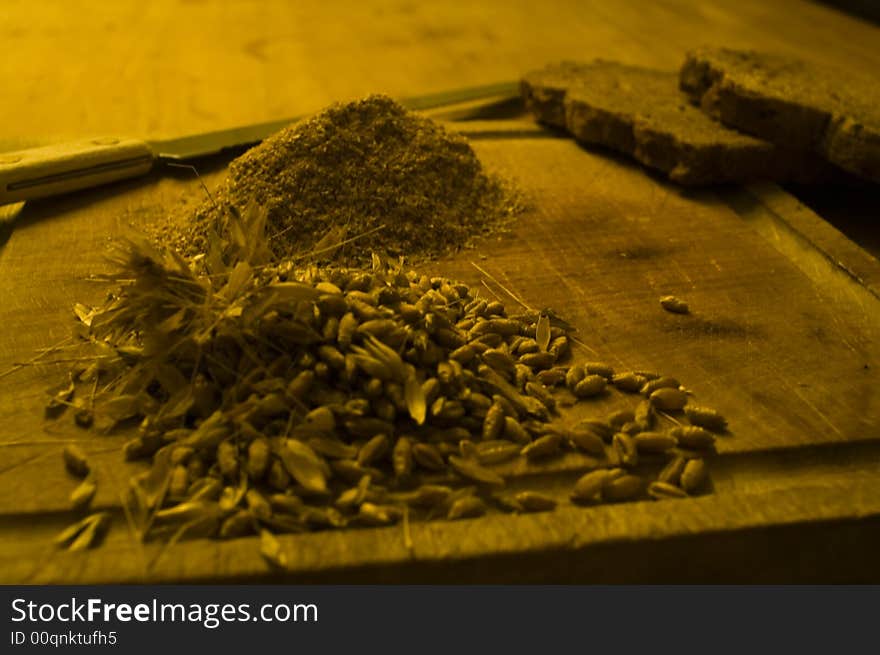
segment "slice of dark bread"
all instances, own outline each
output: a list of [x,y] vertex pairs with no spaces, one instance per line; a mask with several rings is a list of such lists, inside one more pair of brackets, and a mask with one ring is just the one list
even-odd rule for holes
[[880,183],[880,78],[837,69],[782,55],[716,48],[704,48],[688,54],[680,72],[680,87],[709,114],[725,124],[748,133],[789,147],[814,151],[846,171]]
[[521,80],[521,94],[527,109],[539,121],[557,127],[565,127],[565,116],[564,101],[567,90],[578,85],[595,70],[595,64],[567,61],[562,61],[525,74]]
[[527,107],[540,121],[559,126],[564,125],[579,141],[605,146],[631,156],[645,165],[660,170],[677,183],[690,186],[763,180],[811,182],[827,168],[815,158],[799,153],[792,153],[763,141],[722,126],[690,103],[687,96],[679,90],[677,74],[597,60],[590,63],[566,62],[528,73],[522,80],[522,92]]

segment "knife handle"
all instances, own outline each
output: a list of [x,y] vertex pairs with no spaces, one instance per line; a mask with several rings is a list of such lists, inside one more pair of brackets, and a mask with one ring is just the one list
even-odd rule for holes
[[148,144],[140,140],[111,137],[102,137],[11,152],[0,152],[0,204],[29,200],[96,186],[117,180],[146,174],[152,167],[154,155]]

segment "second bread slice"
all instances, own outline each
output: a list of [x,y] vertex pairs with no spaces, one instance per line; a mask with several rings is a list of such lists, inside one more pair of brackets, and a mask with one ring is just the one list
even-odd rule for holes
[[704,48],[688,54],[680,73],[681,87],[711,115],[729,126],[775,142],[817,152],[839,167],[863,178],[880,183],[880,77],[842,70],[784,55],[719,48]]

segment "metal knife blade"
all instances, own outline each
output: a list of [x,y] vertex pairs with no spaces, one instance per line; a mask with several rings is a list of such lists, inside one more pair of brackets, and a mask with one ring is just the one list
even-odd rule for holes
[[[256,144],[281,129],[305,117],[300,116],[291,118],[164,140],[148,141],[127,138],[105,137],[4,153],[0,153],[0,204],[18,202],[70,192],[148,173],[157,161],[184,161],[220,153],[226,150],[243,149]],[[519,82],[503,82],[401,99],[400,104],[412,110],[425,110],[451,106],[478,100],[500,99],[518,95]]]

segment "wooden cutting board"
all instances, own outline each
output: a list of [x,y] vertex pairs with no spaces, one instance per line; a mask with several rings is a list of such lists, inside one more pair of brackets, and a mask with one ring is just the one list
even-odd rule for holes
[[[510,306],[550,307],[577,328],[578,357],[603,360],[620,369],[650,369],[679,378],[699,403],[715,407],[729,419],[731,434],[720,439],[711,465],[714,493],[686,500],[577,507],[565,500],[571,483],[588,463],[574,454],[543,465],[513,465],[508,471],[513,488],[540,488],[563,501],[555,512],[523,516],[494,514],[468,521],[412,523],[406,536],[401,526],[285,536],[291,570],[278,574],[259,557],[257,539],[188,542],[166,549],[133,543],[119,508],[119,493],[135,466],[123,463],[118,449],[124,438],[78,431],[66,420],[46,424],[41,417],[48,387],[64,379],[65,365],[38,360],[0,378],[0,582],[292,581],[381,582],[491,582],[880,581],[874,558],[880,534],[880,264],[774,185],[716,191],[685,192],[608,153],[587,150],[523,121],[461,124],[488,169],[515,180],[531,205],[508,233],[479,242],[475,248],[429,266],[429,271],[487,287]],[[103,256],[112,237],[201,200],[203,191],[189,175],[180,172],[29,205],[0,234],[0,375],[71,335],[73,302],[97,303],[109,289],[88,277],[108,270]],[[100,483],[95,505],[115,511],[114,527],[102,548],[83,554],[60,553],[48,546],[48,540],[69,521],[66,498],[76,483],[64,472],[59,450],[75,439],[93,458]],[[581,414],[601,415],[636,401],[618,394],[577,408]],[[668,293],[687,299],[692,314],[684,316],[663,312],[657,300]],[[222,180],[222,165],[202,172],[210,188]]]

